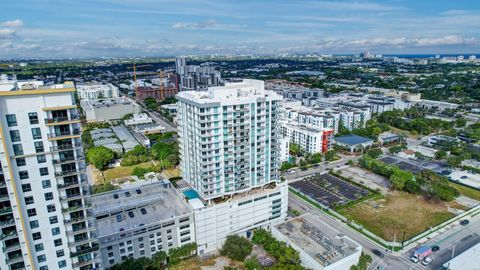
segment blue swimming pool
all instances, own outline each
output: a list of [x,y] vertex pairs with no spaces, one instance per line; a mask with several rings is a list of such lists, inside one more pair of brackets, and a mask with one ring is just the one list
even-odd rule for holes
[[193,189],[190,189],[183,191],[183,193],[189,200],[194,199],[199,197],[198,193]]

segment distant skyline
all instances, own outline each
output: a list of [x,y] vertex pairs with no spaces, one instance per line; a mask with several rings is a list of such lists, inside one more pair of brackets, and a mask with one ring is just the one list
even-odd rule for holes
[[165,1],[143,0],[88,0],[78,1],[56,0],[18,0],[3,2],[0,17],[0,58],[56,58],[71,57],[76,58],[122,56],[160,56],[183,55],[308,53],[339,54],[353,54],[368,50],[378,54],[467,54],[480,52],[480,1],[462,0],[451,1],[441,0],[327,1],[270,1],[175,0]]

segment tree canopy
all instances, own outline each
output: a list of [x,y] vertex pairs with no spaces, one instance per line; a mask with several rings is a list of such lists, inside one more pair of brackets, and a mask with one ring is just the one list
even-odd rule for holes
[[115,157],[115,152],[112,150],[103,146],[96,146],[98,147],[93,147],[87,150],[87,158],[88,162],[92,163],[97,169],[104,170],[110,163]]

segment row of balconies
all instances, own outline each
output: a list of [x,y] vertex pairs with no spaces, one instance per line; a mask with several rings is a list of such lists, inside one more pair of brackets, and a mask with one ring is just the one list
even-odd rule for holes
[[69,121],[80,120],[80,115],[76,114],[70,114],[70,117],[66,116],[52,117],[45,118],[45,124],[49,124],[58,123]]

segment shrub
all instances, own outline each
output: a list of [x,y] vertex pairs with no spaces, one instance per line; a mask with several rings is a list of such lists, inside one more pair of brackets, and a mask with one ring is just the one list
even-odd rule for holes
[[104,170],[108,165],[113,160],[115,156],[115,152],[114,152],[110,149],[103,146],[97,146],[99,147],[94,147],[88,150],[87,153],[87,158],[88,162],[92,163],[95,167],[101,170]]
[[243,237],[236,235],[229,235],[226,240],[221,251],[220,250],[221,255],[226,256],[233,260],[240,261],[244,261],[247,256],[251,253],[252,249],[252,245],[249,240]]

